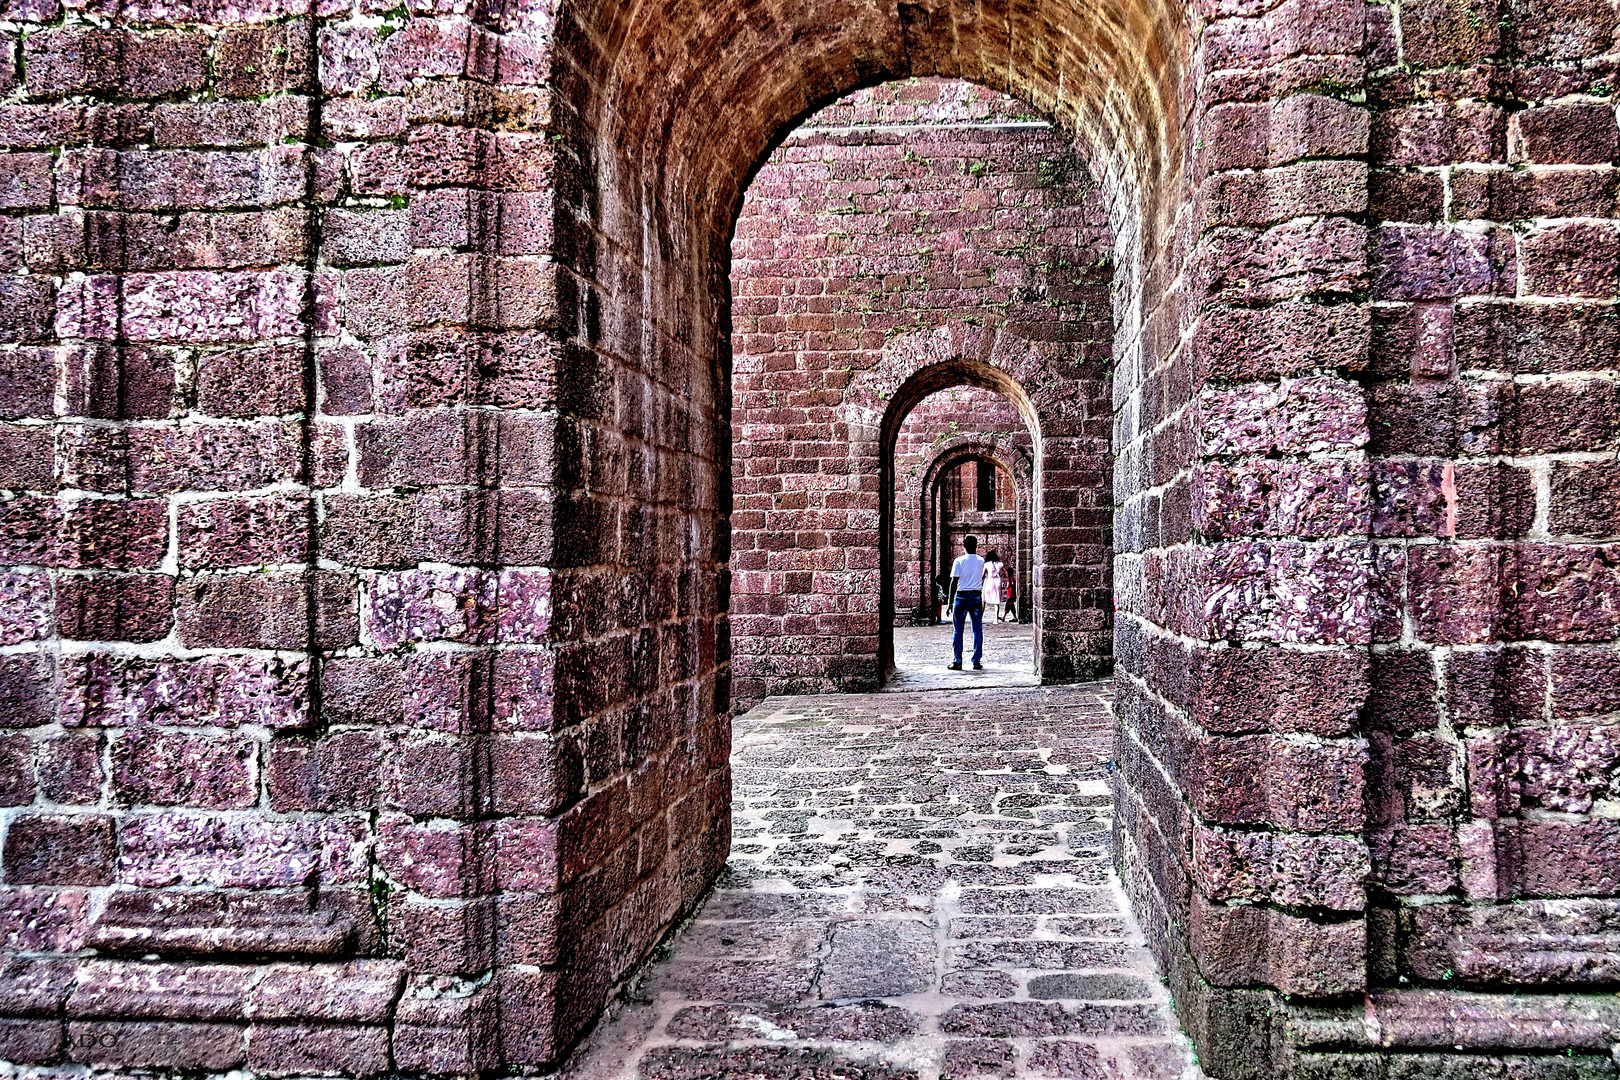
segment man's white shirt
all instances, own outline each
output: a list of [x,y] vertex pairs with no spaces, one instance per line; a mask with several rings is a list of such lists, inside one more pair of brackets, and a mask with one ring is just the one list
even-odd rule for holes
[[951,577],[958,579],[958,591],[973,591],[982,589],[985,560],[977,554],[963,554],[952,563]]

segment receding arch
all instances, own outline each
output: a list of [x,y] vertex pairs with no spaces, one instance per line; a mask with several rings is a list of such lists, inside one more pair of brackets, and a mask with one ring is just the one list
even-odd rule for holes
[[938,544],[939,487],[946,473],[967,462],[985,460],[1006,472],[1012,479],[1016,493],[1015,522],[1017,602],[1020,611],[1033,611],[1029,596],[1032,579],[1034,500],[1034,458],[1009,435],[982,434],[960,436],[942,443],[925,468],[919,485],[921,498],[919,530],[920,596],[929,596]]
[[[646,759],[682,763],[667,793],[683,826],[671,830],[664,866],[645,880],[681,882],[672,919],[724,862],[729,790],[722,721],[730,695],[731,345],[729,247],[745,190],[770,151],[807,115],[855,89],[917,74],[956,76],[1016,96],[1065,132],[1100,184],[1113,246],[1112,346],[1039,338],[993,317],[885,340],[882,363],[853,380],[842,398],[840,437],[871,459],[892,448],[897,401],[955,382],[983,386],[1013,399],[1043,447],[1037,477],[1057,471],[1099,493],[1081,523],[1075,507],[1054,508],[1051,569],[1035,582],[1078,612],[1059,633],[1041,635],[1044,670],[1066,678],[1105,671],[1112,633],[1109,581],[1110,368],[1130,394],[1142,382],[1146,290],[1165,291],[1182,271],[1175,216],[1188,202],[1183,182],[1193,14],[1185,0],[925,0],[738,0],[559,0],[552,59],[557,75],[557,256],[570,272],[561,297],[574,350],[558,368],[560,470],[558,595],[576,597],[611,591],[627,565],[679,586],[680,602],[646,610],[666,662],[632,669],[611,698],[569,684],[557,707],[575,711],[583,728],[613,727],[620,715],[653,715],[668,740],[647,748]],[[668,923],[637,908],[637,896],[580,885],[582,938],[622,940],[625,948],[604,961],[575,944],[560,958],[559,1031],[582,1022],[629,955]],[[577,670],[613,639],[646,640],[650,633],[628,616],[623,627],[574,619],[578,638],[558,641],[559,670]],[[678,537],[645,572],[615,539],[620,521],[652,524],[657,535]],[[593,788],[628,782],[639,761],[613,761]],[[596,459],[623,463],[607,485],[592,486]],[[893,522],[879,498],[877,535],[892,536]]]
[[[1030,504],[1031,516],[1032,606],[1036,612],[1037,668],[1044,680],[1064,681],[1076,675],[1065,663],[1049,663],[1048,658],[1072,654],[1072,649],[1054,649],[1040,615],[1045,613],[1043,562],[1046,556],[1042,524],[1044,492],[1041,463],[1047,449],[1040,407],[1007,368],[1012,360],[1041,354],[1007,333],[952,334],[950,329],[916,336],[914,341],[898,341],[892,353],[893,361],[873,376],[872,383],[881,386],[919,357],[930,357],[950,343],[990,345],[989,359],[959,354],[919,365],[890,391],[883,392],[887,402],[878,426],[880,573],[881,611],[878,668],[886,679],[894,668],[895,509],[896,505],[895,451],[901,426],[914,408],[933,394],[959,386],[974,386],[1000,395],[1016,407],[1034,443]],[[1106,646],[1095,663],[1100,671],[1108,666]]]

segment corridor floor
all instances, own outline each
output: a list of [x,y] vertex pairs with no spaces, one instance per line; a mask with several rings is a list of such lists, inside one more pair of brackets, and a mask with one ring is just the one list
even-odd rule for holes
[[1023,1077],[1191,1080],[1198,1078],[1160,982],[1128,916],[1110,863],[1107,684],[771,699],[734,721],[734,847],[725,874],[698,915],[642,973],[564,1071],[567,1080],[928,1080]]
[[894,629],[894,658],[896,673],[884,687],[886,692],[904,692],[922,690],[1024,686],[1038,686],[1040,682],[1034,668],[1034,627],[1013,622],[996,623],[988,620],[983,623],[983,669],[975,671],[971,667],[972,637],[971,627],[964,627],[964,671],[949,671],[947,666],[953,658],[954,626],[949,624],[930,626],[901,626]]

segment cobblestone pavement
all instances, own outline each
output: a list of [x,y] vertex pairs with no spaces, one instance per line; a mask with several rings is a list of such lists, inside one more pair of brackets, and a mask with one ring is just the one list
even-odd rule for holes
[[1013,623],[996,624],[987,620],[984,625],[984,670],[971,670],[972,627],[966,627],[964,635],[964,661],[968,668],[959,672],[946,669],[953,658],[952,641],[954,630],[952,625],[895,627],[895,675],[884,688],[888,692],[905,692],[922,690],[1024,686],[1039,686],[1039,679],[1034,670],[1034,634],[1032,625]]
[[568,1080],[743,1078],[766,1080],[935,1080],[946,1078],[1069,1077],[1117,1080],[1197,1080],[1164,991],[1128,917],[1110,864],[1107,684],[1080,687],[774,698],[735,720],[734,845],[726,873],[698,916],[644,972],[564,1072]]

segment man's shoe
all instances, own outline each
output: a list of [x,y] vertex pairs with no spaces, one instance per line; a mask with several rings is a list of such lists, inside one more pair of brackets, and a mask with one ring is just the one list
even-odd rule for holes
[[962,670],[962,664],[959,662],[954,662],[948,665],[948,670],[958,671]]
[[973,670],[983,670],[983,665],[979,663],[973,663]]

